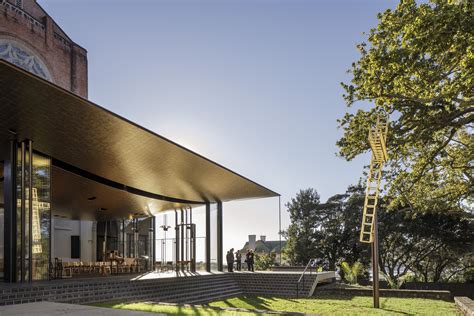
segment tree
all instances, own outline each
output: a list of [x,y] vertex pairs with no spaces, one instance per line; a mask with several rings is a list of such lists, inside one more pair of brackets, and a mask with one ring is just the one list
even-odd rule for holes
[[291,224],[285,234],[287,241],[284,252],[292,265],[302,265],[307,263],[314,255],[313,231],[315,223],[315,219],[314,215],[316,207],[320,204],[320,197],[316,190],[310,188],[305,190],[301,190],[286,206],[290,215]]
[[[416,210],[408,213],[402,209],[388,209],[387,204],[391,203],[384,198],[380,200],[378,209],[380,250],[379,259],[381,271],[393,287],[398,287],[409,278],[426,282],[461,281],[469,277],[474,264],[474,217],[466,212],[446,212],[438,211],[423,213]],[[370,245],[359,242],[362,211],[365,197],[364,186],[358,185],[349,187],[345,193],[332,196],[325,203],[321,203],[315,189],[302,190],[287,204],[292,222],[287,232],[288,241],[284,251],[291,259],[291,264],[305,265],[311,257],[317,259],[317,264],[325,270],[335,270],[336,266],[343,262],[354,263],[360,261],[362,266],[370,266]]]
[[474,264],[472,261],[474,233],[474,228],[472,222],[466,214],[450,212],[439,212],[423,214],[414,216],[397,210],[388,210],[382,205],[378,210],[380,225],[379,233],[380,237],[380,269],[390,282],[396,285],[400,284],[408,274],[413,274],[417,280],[425,282],[433,282],[448,281],[456,275],[460,275]]
[[[335,270],[337,264],[344,260],[355,263],[360,258],[369,258],[363,254],[369,250],[358,242],[360,225],[364,200],[364,188],[360,186],[350,186],[345,193],[332,196],[324,203],[320,203],[319,196],[314,189],[301,190],[297,195],[287,206],[290,213],[291,224],[286,232],[287,244],[284,251],[292,264],[305,265],[312,258],[317,258],[318,264],[326,269]],[[367,264],[367,259],[362,263]]]
[[368,129],[375,122],[376,114],[382,111],[391,115],[388,145],[390,162],[386,177],[391,198],[390,208],[406,207],[423,212],[435,210],[454,211],[473,209],[474,201],[474,137],[473,133],[474,115],[474,2],[467,0],[454,1],[436,0],[418,4],[413,0],[402,0],[395,10],[388,10],[378,15],[379,24],[369,32],[367,42],[357,45],[362,57],[353,64],[350,71],[352,78],[351,83],[342,84],[346,92],[344,97],[348,106],[354,106],[358,101],[375,102],[375,107],[368,110],[360,109],[354,113],[347,113],[339,122],[345,133],[337,143],[340,149],[339,154],[349,160],[370,149],[367,139]]

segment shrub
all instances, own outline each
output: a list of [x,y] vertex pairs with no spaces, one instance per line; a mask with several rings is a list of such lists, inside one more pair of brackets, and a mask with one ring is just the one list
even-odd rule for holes
[[357,284],[357,277],[363,273],[363,266],[361,262],[359,261],[355,262],[351,267],[347,261],[346,263],[345,261],[341,263],[341,267],[343,271],[343,274],[344,280],[350,284]]

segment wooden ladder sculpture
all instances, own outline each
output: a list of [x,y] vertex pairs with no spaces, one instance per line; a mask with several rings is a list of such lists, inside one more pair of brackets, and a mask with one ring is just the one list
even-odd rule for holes
[[379,113],[375,127],[372,127],[369,131],[368,139],[372,150],[371,162],[367,182],[367,186],[363,212],[362,225],[360,235],[360,241],[366,243],[372,243],[374,240],[374,224],[376,216],[376,211],[379,195],[383,163],[387,161],[388,157],[386,146],[386,142],[388,129],[388,116]]

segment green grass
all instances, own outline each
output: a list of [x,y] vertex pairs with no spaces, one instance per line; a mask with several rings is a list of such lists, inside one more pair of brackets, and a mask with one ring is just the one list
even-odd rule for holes
[[233,307],[249,309],[262,309],[280,311],[286,311],[326,315],[444,315],[460,315],[454,304],[455,303],[438,300],[411,298],[380,298],[381,309],[376,309],[372,308],[372,297],[355,297],[338,295],[320,294],[318,297],[309,299],[293,299],[264,296],[250,296],[238,297],[209,303],[210,306],[223,307]]
[[228,311],[222,311],[210,308],[200,307],[185,307],[169,305],[158,304],[148,303],[131,303],[127,304],[123,303],[102,303],[93,305],[95,306],[138,311],[160,313],[170,315],[189,315],[212,316],[221,316],[242,315],[247,316],[264,315],[268,315],[266,314],[250,313],[246,312]]
[[[439,300],[412,298],[380,298],[381,309],[376,309],[372,308],[372,297],[366,297],[342,295],[325,294],[321,293],[314,298],[295,299],[269,296],[245,296],[232,298],[213,302],[209,304],[210,307],[233,308],[241,308],[249,310],[264,310],[294,312],[298,312],[310,314],[329,315],[441,315],[461,315],[453,303]],[[131,310],[161,313],[169,315],[201,315],[205,316],[224,315],[263,315],[255,313],[232,311],[225,311],[204,307],[186,307],[148,303],[104,303],[95,306]]]

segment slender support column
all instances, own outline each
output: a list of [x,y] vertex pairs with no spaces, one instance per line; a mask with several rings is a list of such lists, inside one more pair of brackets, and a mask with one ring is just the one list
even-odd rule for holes
[[281,197],[279,194],[278,198],[279,202],[279,250],[280,248],[279,252],[280,256],[279,261],[281,267],[282,261],[282,235],[281,218]]
[[28,278],[29,282],[33,282],[33,251],[32,253],[33,247],[33,154],[32,141],[28,139],[28,170],[29,168],[28,175],[28,203],[29,201],[28,210],[28,238],[29,236],[28,245]]
[[25,177],[25,170],[26,168],[25,163],[26,153],[25,142],[21,142],[21,177],[20,181],[21,185],[20,193],[21,191],[21,217],[20,228],[21,228],[20,237],[21,241],[20,246],[21,261],[20,266],[20,278],[21,282],[25,282],[25,275],[26,269],[25,265],[26,255],[26,250],[25,246],[26,240],[26,204]]
[[184,222],[184,211],[182,207],[180,211],[181,219],[181,224],[180,228],[181,236],[181,254],[180,258],[181,266],[181,271],[184,271],[184,261],[185,257],[184,254],[185,246],[184,241],[185,243],[184,236],[185,238],[184,231],[185,227]]
[[121,256],[123,257],[127,257],[127,255],[125,253],[125,247],[126,243],[125,236],[126,235],[125,232],[126,229],[125,222],[123,219],[121,223],[122,227],[122,242],[121,249],[122,247],[122,252]]
[[223,271],[223,207],[222,202],[217,202],[217,261],[218,271]]
[[186,208],[184,209],[185,215],[185,226],[183,227],[185,230],[185,261],[189,261],[189,242],[188,225],[188,209]]
[[211,272],[211,238],[210,217],[210,203],[206,203],[205,218],[205,227],[206,231],[205,246],[205,258],[206,270],[207,272]]
[[152,218],[152,241],[151,245],[152,259],[153,271],[154,269],[154,265],[156,261],[156,218],[154,215]]
[[178,213],[176,209],[175,211],[175,261],[176,259],[175,264],[176,273],[178,274],[179,272],[179,264],[178,264],[180,260],[179,257],[180,257],[179,254],[180,247],[179,246],[180,241],[179,240],[179,232]]
[[378,267],[379,262],[378,257],[379,259],[378,246],[378,223],[377,214],[378,213],[374,212],[374,234],[373,243],[371,244],[372,252],[372,263],[373,285],[373,300],[374,308],[379,308],[379,265]]
[[11,140],[8,147],[9,154],[8,157],[4,164],[4,209],[5,213],[4,244],[4,276],[5,282],[16,282],[17,278],[17,224],[17,166],[18,144],[16,140]]

